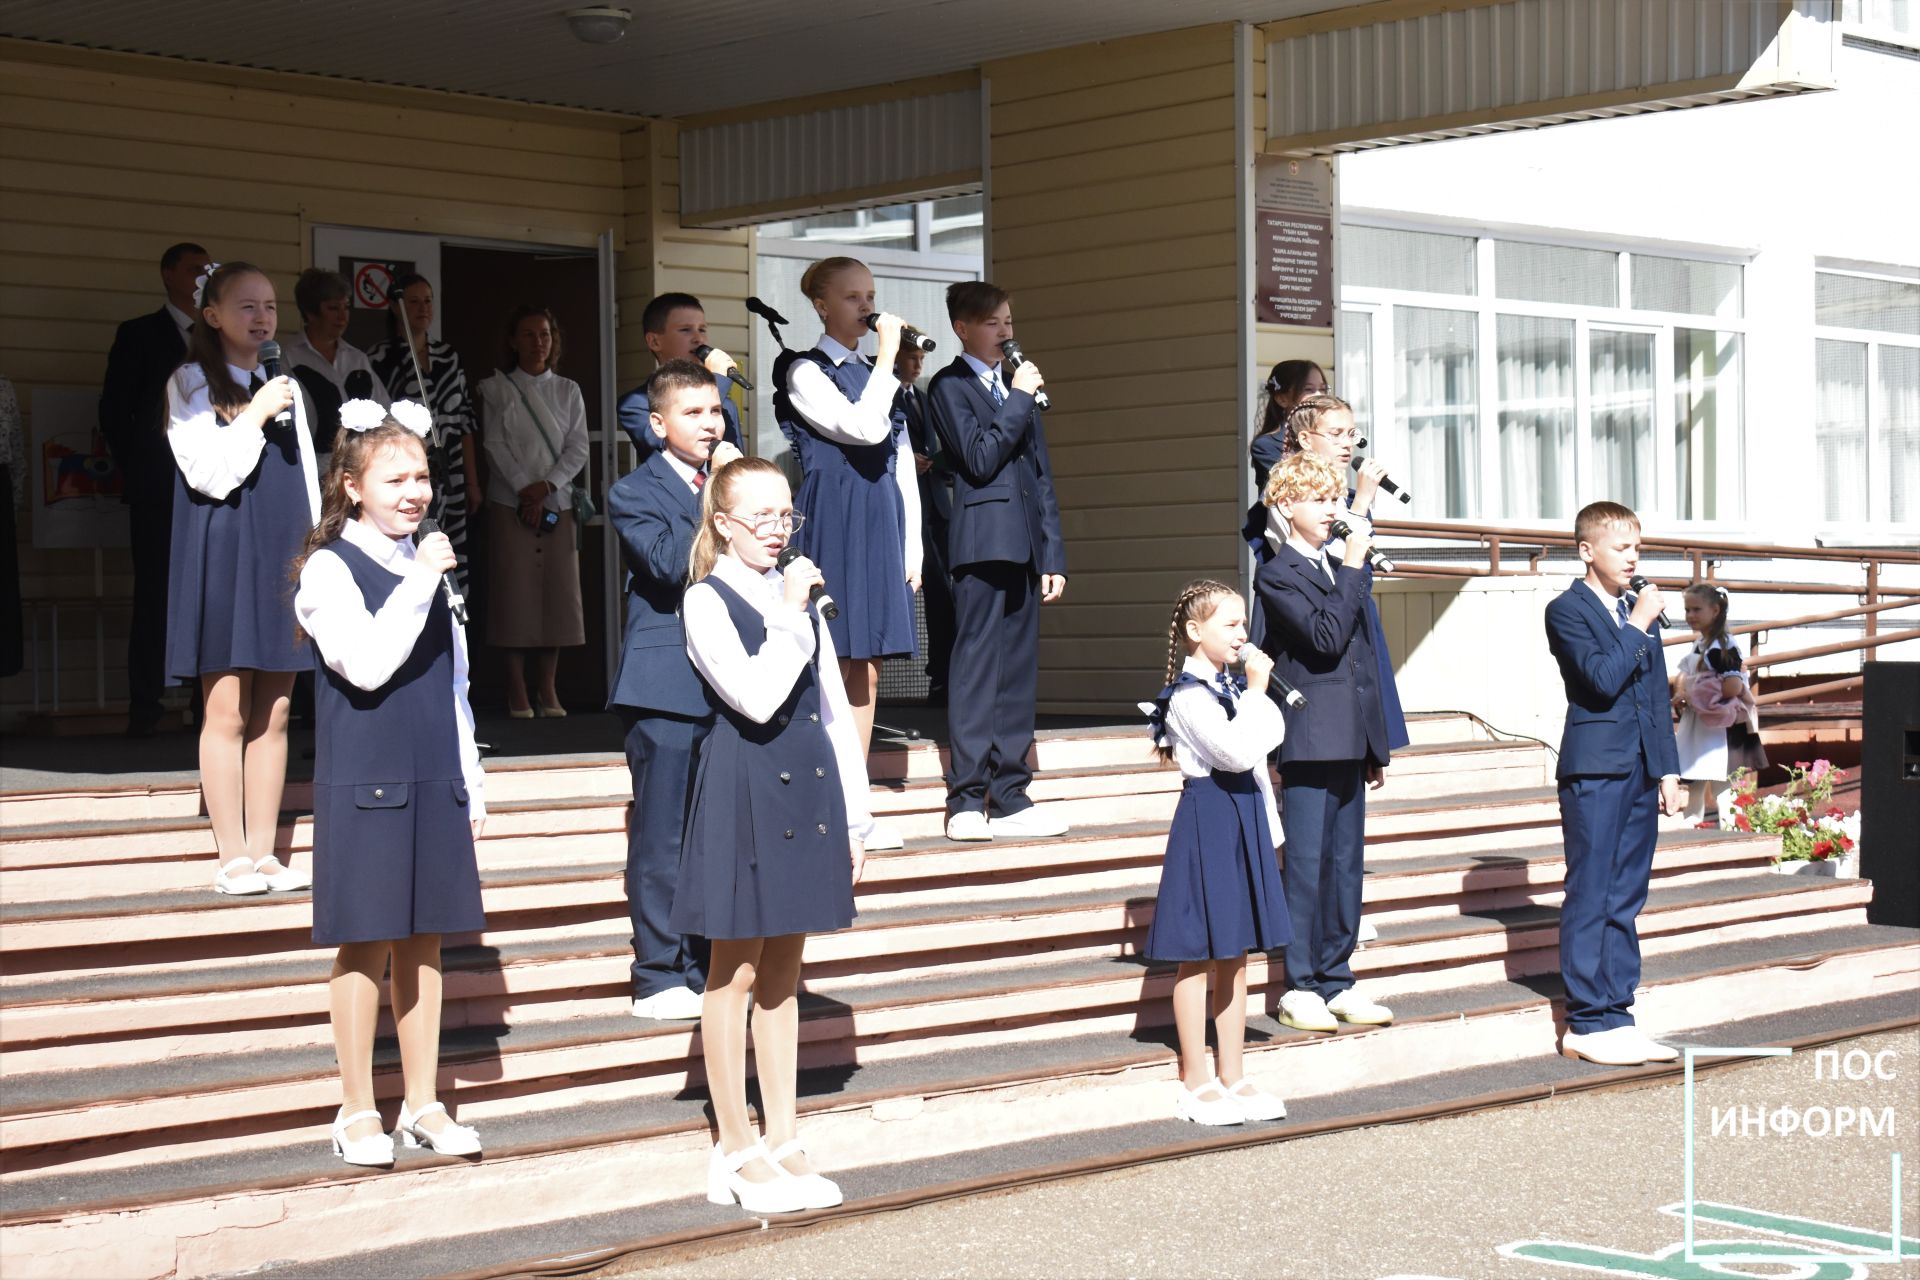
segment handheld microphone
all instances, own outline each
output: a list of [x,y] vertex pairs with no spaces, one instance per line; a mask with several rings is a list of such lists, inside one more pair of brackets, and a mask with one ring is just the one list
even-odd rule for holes
[[1307,706],[1307,701],[1303,694],[1275,671],[1269,673],[1267,680],[1270,689],[1277,691],[1283,704],[1287,707],[1297,711]]
[[[1400,502],[1404,504],[1411,504],[1411,493],[1404,490],[1390,477],[1383,477],[1379,486],[1382,491],[1397,496]],[[1366,461],[1365,457],[1357,453],[1352,456],[1352,465],[1357,469]]]
[[[1369,546],[1366,554],[1369,562],[1377,573],[1391,573],[1395,571],[1394,562],[1373,546]],[[1344,539],[1351,538],[1353,531],[1347,521],[1337,519],[1330,525],[1333,536]]]
[[[1635,575],[1630,580],[1629,585],[1636,593],[1643,592],[1653,585],[1649,579],[1643,575]],[[1659,624],[1664,628],[1671,628],[1672,624],[1663,608],[1658,617]]]
[[[452,574],[444,572],[441,577],[441,586],[455,622],[464,627],[467,623],[467,612],[464,598],[459,591]],[[413,537],[416,547],[425,537],[442,531],[437,521],[429,517],[422,520],[417,527]]]
[[[1009,369],[1016,370],[1027,361],[1023,351],[1015,339],[1007,339],[999,345]],[[1050,410],[1051,406],[1047,393],[1043,387],[1034,394],[1035,403],[1042,411]]]
[[[839,616],[839,608],[827,592],[823,584],[815,584],[809,591],[809,601],[816,606],[822,619],[831,621]],[[779,554],[776,560],[776,567],[783,569],[802,556],[796,545],[789,543]]]
[[790,323],[786,318],[756,297],[748,297],[745,304],[748,311],[763,318],[771,324],[784,326]]
[[[730,366],[727,372],[727,376],[744,389],[750,391],[755,390],[754,385],[741,374],[737,364],[728,356]],[[695,347],[694,355],[703,365],[716,349],[706,344],[701,344]]]
[[373,395],[373,384],[371,372],[363,369],[354,369],[347,374],[344,383],[344,394],[346,399],[371,399]]
[[[933,339],[911,325],[903,324],[901,331],[901,342],[925,352],[932,352],[937,344]],[[870,331],[877,331],[879,314],[868,314],[863,321]]]
[[[282,363],[282,350],[277,341],[269,340],[261,345],[258,353],[264,377],[269,381],[283,376]],[[279,411],[273,420],[277,426],[290,426],[294,421],[290,406]]]

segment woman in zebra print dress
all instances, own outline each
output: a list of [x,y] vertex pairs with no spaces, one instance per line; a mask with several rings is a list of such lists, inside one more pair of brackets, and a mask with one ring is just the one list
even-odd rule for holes
[[[426,405],[433,413],[435,430],[427,441],[434,493],[433,514],[452,543],[458,560],[456,575],[460,591],[466,594],[469,569],[467,548],[468,492],[479,494],[478,448],[469,448],[467,438],[478,429],[463,370],[451,345],[428,337],[434,311],[433,287],[422,275],[406,274],[396,280],[389,297],[399,303],[389,314],[390,337],[368,353],[376,374],[395,399],[411,399]],[[409,352],[397,311],[403,306],[415,349]],[[416,355],[431,387],[420,389],[414,363]]]

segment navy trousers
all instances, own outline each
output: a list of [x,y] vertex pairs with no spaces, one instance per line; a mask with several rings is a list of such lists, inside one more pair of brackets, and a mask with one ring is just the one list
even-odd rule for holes
[[172,492],[169,487],[161,494],[144,494],[129,504],[133,590],[127,654],[127,672],[130,716],[135,720],[157,719],[162,711],[161,696],[166,684],[165,662],[172,521]]
[[1658,788],[1639,759],[1628,777],[1573,777],[1560,782],[1559,795],[1566,854],[1565,898],[1561,909],[1559,951],[1568,1029],[1580,1035],[1634,1024],[1630,1009],[1642,970],[1635,918],[1646,902],[1657,835]]
[[1307,990],[1329,1000],[1355,984],[1350,963],[1361,915],[1365,816],[1365,761],[1294,761],[1282,769],[1281,818],[1285,841],[1282,882],[1292,925],[1292,938],[1284,952],[1288,989]]
[[629,814],[625,888],[633,934],[634,959],[631,968],[634,997],[643,998],[681,985],[703,993],[710,948],[706,938],[675,933],[667,925],[681,862],[681,849],[699,746],[711,724],[660,712],[618,707],[625,729],[625,751],[632,781],[634,802]]
[[1034,740],[1039,630],[1040,578],[1029,565],[994,561],[959,566],[952,574],[955,638],[950,668],[949,701],[950,768],[947,813],[988,810],[994,817],[1015,814],[1033,805],[1025,793],[1033,775],[1027,759]]

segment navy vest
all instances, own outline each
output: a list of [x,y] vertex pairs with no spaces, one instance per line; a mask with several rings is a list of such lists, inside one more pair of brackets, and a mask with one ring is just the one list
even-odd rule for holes
[[849,445],[829,440],[817,433],[793,405],[789,381],[794,361],[807,360],[820,367],[851,404],[859,400],[873,374],[873,368],[857,353],[838,365],[816,347],[800,351],[786,351],[776,360],[774,408],[778,427],[792,445],[803,474],[840,465],[872,482],[892,472],[898,448],[906,428],[906,417],[897,400],[890,410],[892,429],[888,439],[875,445]]

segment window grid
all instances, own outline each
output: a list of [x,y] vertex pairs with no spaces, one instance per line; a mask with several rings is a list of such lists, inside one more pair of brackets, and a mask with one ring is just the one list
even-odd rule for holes
[[[1908,275],[1822,268],[1815,275],[1815,430],[1824,516],[1835,524],[1920,523],[1920,339],[1907,306],[1915,281]],[[1869,319],[1884,327],[1862,328],[1820,322],[1822,318]]]

